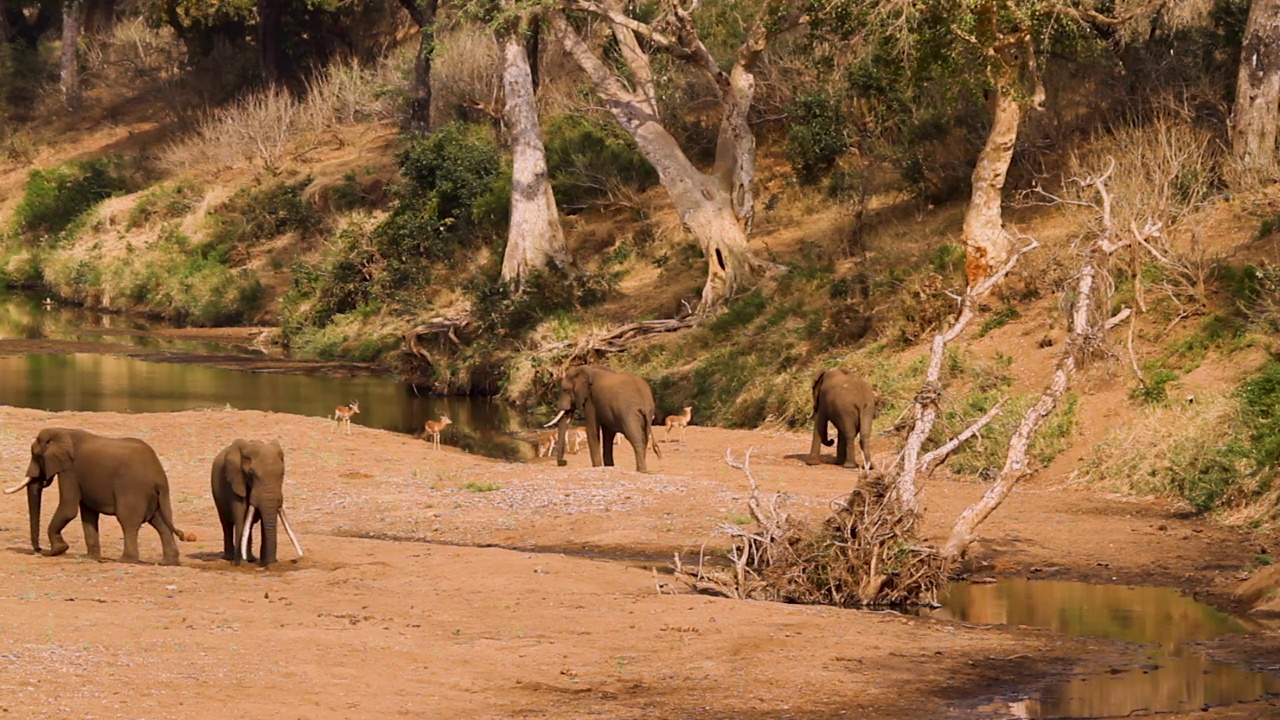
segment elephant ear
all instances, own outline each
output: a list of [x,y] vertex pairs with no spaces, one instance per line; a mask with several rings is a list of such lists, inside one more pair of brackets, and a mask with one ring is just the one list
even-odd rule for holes
[[573,379],[573,393],[576,405],[580,408],[584,408],[589,397],[592,384],[591,374],[584,366],[580,366],[574,374]]
[[243,440],[236,440],[227,448],[223,467],[225,477],[236,495],[240,497],[248,497],[248,490],[245,472],[252,467],[251,457],[245,452],[247,443]]
[[277,440],[273,440],[269,445],[270,449],[272,450],[280,464],[283,473],[284,461],[284,457],[283,448]]
[[827,373],[825,369],[824,371],[820,372],[813,382],[812,389],[815,411],[816,411],[820,389]]
[[[45,479],[51,479],[56,475],[71,468],[74,457],[74,446],[68,433],[64,432],[53,432],[48,435],[41,451]],[[33,477],[40,475],[37,468],[37,475],[31,475],[31,467],[27,473]],[[36,465],[34,456],[32,466]]]

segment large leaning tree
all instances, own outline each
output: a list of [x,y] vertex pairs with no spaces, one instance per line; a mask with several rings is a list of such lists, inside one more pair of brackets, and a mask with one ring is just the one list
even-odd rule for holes
[[431,79],[432,61],[435,50],[436,22],[438,0],[398,0],[420,30],[419,44],[415,54],[414,73],[410,95],[409,122],[412,129],[422,132],[430,131],[430,118],[432,94],[431,89]]
[[[700,37],[692,7],[684,7],[676,0],[662,0],[653,8],[652,20],[642,21],[633,14],[635,7],[618,0],[558,0],[547,18],[566,51],[588,77],[592,87],[656,172],[676,208],[683,225],[697,240],[709,264],[699,310],[709,313],[746,288],[773,266],[753,254],[746,243],[755,209],[753,190],[756,156],[755,136],[748,121],[755,91],[755,71],[761,55],[774,38],[806,23],[805,3],[782,0],[763,0],[747,28],[746,36],[731,59],[716,59]],[[708,79],[718,91],[721,117],[714,164],[708,171],[698,167],[663,123],[652,56],[665,53]],[[589,22],[603,22],[611,34],[613,43],[593,44],[586,39],[585,28]]]

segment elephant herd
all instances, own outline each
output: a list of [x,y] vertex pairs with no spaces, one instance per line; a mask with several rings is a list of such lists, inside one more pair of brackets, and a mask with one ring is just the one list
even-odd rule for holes
[[[573,415],[579,411],[585,416],[587,441],[593,466],[614,466],[613,449],[615,437],[621,433],[634,449],[637,472],[647,472],[646,451],[651,446],[656,457],[662,457],[653,430],[655,403],[649,384],[638,376],[598,366],[582,365],[570,368],[563,376],[557,405],[558,415],[544,427],[557,426],[556,453],[558,465],[565,465],[566,434]],[[812,465],[821,464],[821,447],[836,444],[836,463],[845,467],[872,468],[870,442],[875,406],[874,391],[860,376],[838,369],[819,372],[812,385],[814,427],[812,445],[805,462]],[[668,435],[673,426],[683,429],[690,419],[690,408],[686,407],[683,415],[667,417]],[[858,440],[863,462],[856,463],[849,445]],[[828,434],[832,424],[838,436],[833,441]]]
[[[41,553],[39,526],[43,491],[57,479],[60,498],[48,528],[49,556],[61,555],[70,548],[60,533],[79,513],[89,557],[101,559],[98,523],[100,515],[114,515],[122,526],[124,541],[123,562],[138,562],[138,531],[144,522],[157,530],[162,546],[162,565],[178,565],[180,560],[175,540],[194,541],[196,535],[184,532],[175,525],[167,476],[154,450],[144,441],[132,438],[107,438],[80,429],[46,428],[40,431],[31,447],[31,459],[24,481],[4,491],[8,495],[26,488],[32,550]],[[224,547],[223,557],[238,566],[242,559],[268,566],[276,561],[277,517],[301,557],[303,553],[283,509],[284,456],[280,444],[238,439],[216,455],[211,470],[211,491],[223,531]],[[260,550],[256,559],[250,551],[253,526],[260,525]]]
[[[124,535],[123,561],[138,561],[138,531],[144,522],[157,530],[163,547],[163,565],[180,563],[175,539],[194,542],[195,536],[178,529],[174,521],[167,476],[154,450],[141,439],[104,437],[79,429],[44,428],[31,445],[31,459],[24,481],[4,491],[7,495],[26,489],[32,549],[41,553],[39,530],[42,495],[56,478],[61,498],[48,527],[49,556],[64,554],[69,547],[60,532],[79,514],[89,557],[101,559],[98,520],[102,514],[116,516]],[[223,558],[238,566],[243,559],[266,567],[277,560],[277,518],[301,557],[302,550],[287,520],[283,505],[284,453],[278,442],[236,440],[217,454],[211,465],[211,492],[223,532]],[[614,439],[620,435],[632,444],[638,472],[646,472],[647,449],[662,457],[654,431],[655,403],[650,387],[641,377],[600,366],[583,365],[568,369],[562,379],[556,417],[544,427],[557,427],[556,462],[563,467],[569,422],[579,410],[585,417],[587,444],[593,466],[614,466]],[[875,400],[871,386],[858,376],[836,369],[822,371],[812,383],[814,425],[812,446],[804,462],[819,465],[821,447],[836,444],[836,462],[842,466],[871,468],[870,439]],[[691,409],[686,407],[683,414],[667,417],[667,431],[688,425]],[[260,526],[260,547],[256,559],[251,552],[253,526]],[[863,463],[855,464],[850,444],[859,439]],[[837,440],[829,439],[829,424],[836,426]]]

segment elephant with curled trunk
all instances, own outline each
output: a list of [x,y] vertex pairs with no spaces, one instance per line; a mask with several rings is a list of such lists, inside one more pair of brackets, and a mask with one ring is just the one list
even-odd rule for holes
[[[224,558],[239,566],[242,560],[259,562],[263,568],[277,561],[277,517],[283,526],[300,557],[304,554],[284,514],[283,482],[285,467],[283,451],[278,442],[267,443],[238,439],[222,450],[214,459],[211,474],[211,488],[224,536]],[[261,542],[259,556],[255,559],[251,552],[251,530],[256,523],[261,525]]]
[[6,495],[27,489],[32,549],[40,554],[39,529],[42,493],[57,477],[60,500],[48,528],[50,547],[48,556],[62,555],[70,548],[60,534],[66,525],[79,514],[81,518],[88,557],[101,559],[98,523],[100,515],[115,515],[122,527],[124,538],[123,562],[138,562],[138,530],[144,522],[152,525],[159,534],[163,549],[163,565],[179,565],[179,555],[174,536],[184,541],[195,541],[195,535],[182,532],[174,523],[167,476],[154,450],[142,440],[131,438],[108,438],[78,429],[46,428],[39,432],[31,447],[31,459],[24,482],[5,490]]
[[587,441],[593,467],[614,465],[613,449],[616,435],[620,433],[631,443],[635,455],[637,472],[646,472],[646,450],[651,444],[656,457],[662,458],[651,426],[656,412],[652,392],[646,381],[635,375],[598,366],[583,365],[569,368],[563,376],[557,407],[559,415],[544,427],[558,426],[556,455],[559,466],[565,465],[566,434],[574,411],[581,410],[585,416]]
[[829,446],[833,444],[828,435],[828,423],[834,425],[837,431],[836,450],[836,463],[845,467],[860,467],[854,461],[851,446],[855,439],[860,439],[863,462],[861,467],[869,470],[873,468],[870,450],[870,442],[875,405],[874,393],[870,385],[859,376],[839,369],[831,369],[819,373],[813,384],[814,431],[810,454],[804,461],[809,465],[821,464],[821,445]]

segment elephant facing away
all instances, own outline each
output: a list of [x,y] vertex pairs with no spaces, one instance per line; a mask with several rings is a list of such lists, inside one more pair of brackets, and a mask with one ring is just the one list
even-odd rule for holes
[[662,457],[652,430],[656,409],[651,389],[646,381],[635,375],[598,366],[583,365],[570,368],[564,373],[557,407],[560,413],[544,427],[558,426],[556,452],[558,465],[565,465],[566,434],[574,412],[580,409],[585,417],[587,442],[593,467],[614,465],[614,441],[619,432],[633,445],[637,472],[647,472],[646,451],[651,445],[656,457]]
[[[215,457],[211,472],[211,490],[223,531],[224,547],[223,557],[238,566],[242,560],[259,562],[263,568],[277,561],[277,516],[301,558],[304,554],[284,514],[283,482],[285,467],[283,451],[278,442],[265,443],[238,438]],[[251,552],[251,530],[256,523],[261,526],[261,542],[259,556],[255,559]]]
[[[834,444],[828,435],[828,423],[833,424],[837,430],[836,451],[836,463],[845,467],[861,467],[868,470],[873,469],[870,448],[870,442],[875,405],[874,393],[870,385],[859,376],[835,368],[819,373],[813,384],[814,412],[814,428],[810,455],[804,460],[809,465],[821,464],[821,446]],[[861,466],[855,464],[851,447],[856,437],[860,440],[863,462]]]
[[79,429],[45,428],[40,431],[31,447],[31,459],[24,482],[4,491],[8,494],[27,488],[32,549],[40,554],[39,529],[42,493],[57,478],[60,496],[58,505],[48,527],[50,549],[46,554],[54,557],[70,549],[60,533],[78,513],[81,518],[88,557],[102,559],[98,523],[100,515],[115,515],[122,527],[124,538],[123,562],[138,562],[138,530],[144,522],[152,525],[159,534],[163,549],[162,565],[179,565],[179,554],[174,538],[193,542],[197,536],[179,530],[174,523],[167,476],[154,450],[142,440],[131,438],[107,438]]

